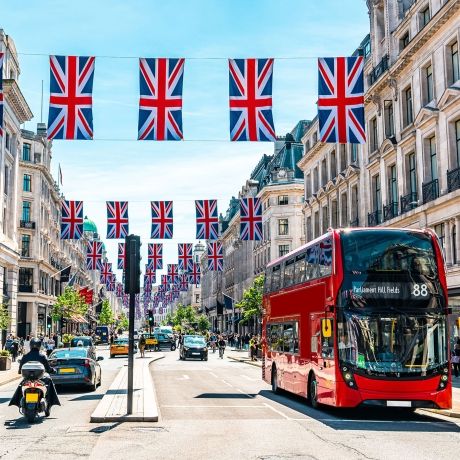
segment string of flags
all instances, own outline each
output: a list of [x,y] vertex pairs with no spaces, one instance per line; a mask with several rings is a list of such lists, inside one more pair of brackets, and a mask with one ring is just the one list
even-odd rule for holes
[[[364,114],[364,60],[362,56],[318,58],[318,116],[321,142],[330,143],[366,143]],[[51,55],[49,59],[50,67],[50,87],[48,129],[48,139],[78,140],[93,139],[93,87],[96,56],[73,56]],[[184,139],[182,118],[183,88],[185,58],[139,58],[138,141],[176,141]],[[271,58],[228,59],[229,89],[229,136],[231,141],[276,141],[276,134],[272,111],[273,69],[275,59]],[[0,137],[3,136],[3,95],[0,81]],[[2,75],[3,53],[0,53],[0,75]]]

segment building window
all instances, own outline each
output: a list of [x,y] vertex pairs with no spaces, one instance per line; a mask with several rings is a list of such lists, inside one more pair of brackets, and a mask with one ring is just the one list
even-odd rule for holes
[[306,177],[305,184],[305,199],[311,198],[310,197],[312,192],[311,189],[312,186],[311,181],[311,174],[309,173],[304,177]]
[[340,198],[341,204],[341,227],[348,227],[348,200],[347,193],[343,193]]
[[328,208],[327,206],[323,206],[322,209],[322,231],[323,235],[327,230],[328,226]]
[[321,182],[322,186],[326,185],[328,179],[327,178],[327,163],[325,157],[322,161],[321,166]]
[[456,149],[456,166],[459,167],[460,167],[460,120],[457,120],[455,123],[455,129]]
[[313,217],[314,223],[314,230],[313,239],[319,236],[320,232],[319,227],[319,211],[316,211],[314,214],[314,219]]
[[434,136],[430,138],[429,137],[428,142],[429,165],[430,179],[432,181],[438,179],[437,153],[436,148],[436,140],[435,136]]
[[408,175],[409,175],[408,179],[409,191],[412,195],[414,197],[417,191],[417,185],[416,164],[416,158],[415,153],[412,153],[408,155]]
[[280,245],[278,246],[279,252],[279,257],[282,257],[289,253],[289,245],[285,244],[286,245]]
[[381,175],[377,174],[376,175],[372,177],[372,186],[373,210],[379,212],[381,211],[381,193],[380,180],[380,176]]
[[289,230],[288,219],[279,219],[278,222],[278,234],[281,236],[285,236],[289,234]]
[[334,149],[331,153],[330,158],[330,166],[331,172],[330,176],[332,179],[336,177],[337,175],[337,174],[336,153]]
[[390,204],[395,203],[397,203],[398,199],[397,175],[396,166],[397,165],[392,165],[389,169],[388,185]]
[[430,20],[430,10],[428,5],[425,9],[420,12],[420,29],[422,29],[427,25]]
[[385,107],[384,111],[385,119],[385,134],[386,138],[389,138],[394,136],[394,120],[393,101],[385,101]]
[[31,216],[31,202],[27,201],[23,201],[22,210],[22,220],[25,222],[30,222]]
[[9,132],[7,131],[6,130],[5,139],[5,146],[8,151],[12,150],[11,149],[11,136]]
[[413,123],[413,110],[412,91],[411,87],[408,87],[404,92],[403,104],[404,104],[403,112],[404,116],[404,126],[407,126]]
[[456,42],[451,45],[450,49],[451,59],[451,75],[452,83],[454,83],[459,80],[460,76],[459,60],[458,47],[458,42]]
[[358,144],[351,144],[351,163],[353,164],[357,164],[358,162]]
[[22,236],[21,255],[23,257],[30,257],[30,235],[23,234]]
[[33,282],[33,269],[31,268],[25,268],[23,267],[19,269],[19,290],[23,292],[32,292]]
[[433,88],[433,69],[432,64],[429,64],[424,70],[425,76],[424,74],[425,82],[425,104],[427,104],[432,101],[434,97]]
[[440,223],[440,224],[434,226],[434,230],[438,237],[439,242],[445,257],[445,227],[444,223]]
[[407,47],[409,43],[410,39],[409,38],[409,33],[408,31],[401,37],[400,42],[400,51],[401,51]]
[[27,192],[31,192],[31,175],[27,174],[24,174],[23,179],[23,191]]
[[314,193],[316,193],[318,191],[319,187],[319,174],[318,167],[315,167],[313,172],[314,184]]
[[377,119],[375,116],[370,122],[370,139],[371,151],[374,152],[378,149],[378,136]]
[[307,242],[312,240],[313,239],[312,236],[312,217],[310,216],[308,216],[306,220],[306,232]]
[[8,196],[9,194],[9,167],[7,166],[5,166],[4,171],[4,194]]
[[338,226],[338,205],[337,200],[333,200],[331,203],[331,224],[332,228],[337,228]]
[[25,161],[31,161],[31,145],[27,143],[25,143],[23,144],[22,155],[22,160]]
[[[341,144],[340,147],[340,170],[343,171],[347,168],[347,159],[346,146],[345,144]],[[351,145],[355,145],[357,144],[353,144]]]
[[288,205],[288,196],[286,195],[282,195],[284,196],[278,196],[278,205]]

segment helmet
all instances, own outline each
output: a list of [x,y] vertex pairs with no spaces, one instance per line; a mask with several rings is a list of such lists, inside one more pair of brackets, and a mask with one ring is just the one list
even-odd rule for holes
[[30,342],[30,348],[33,349],[38,349],[38,351],[41,347],[41,341],[39,339],[35,338],[32,338]]
[[83,347],[83,343],[80,339],[77,343],[77,347]]

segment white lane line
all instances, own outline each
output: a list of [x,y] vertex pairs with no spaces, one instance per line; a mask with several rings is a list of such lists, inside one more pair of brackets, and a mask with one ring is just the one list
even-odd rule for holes
[[233,385],[232,385],[228,382],[224,380],[221,381],[228,386],[233,388]]
[[253,399],[255,397],[252,395],[250,395],[242,390],[237,388],[237,391],[241,393],[249,398]]
[[263,405],[161,405],[161,407],[166,408],[211,408],[209,409],[218,408],[265,408],[265,406]]
[[252,378],[246,375],[240,375],[240,377],[242,377],[248,380],[249,381],[260,381],[260,379],[258,379]]
[[289,420],[291,420],[291,418],[282,412],[276,409],[270,405],[266,403],[264,403],[264,407],[265,406],[276,413],[280,415],[286,419]]
[[218,378],[218,377],[215,373],[211,372],[209,372],[210,375],[216,378]]

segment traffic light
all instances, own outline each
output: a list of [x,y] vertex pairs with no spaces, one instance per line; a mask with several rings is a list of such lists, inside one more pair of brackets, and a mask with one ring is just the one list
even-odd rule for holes
[[135,235],[128,235],[125,239],[125,293],[140,293],[141,258],[140,255],[140,237]]
[[154,321],[153,312],[152,310],[148,310],[148,322],[149,326],[153,326],[154,325]]

